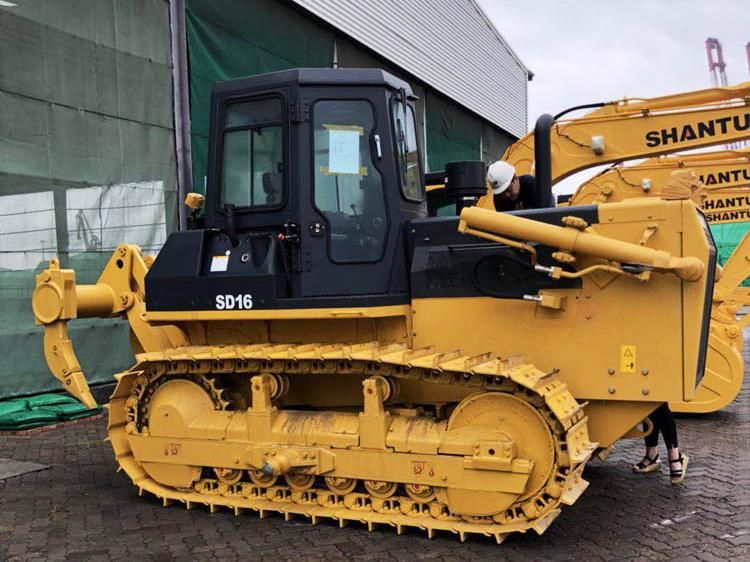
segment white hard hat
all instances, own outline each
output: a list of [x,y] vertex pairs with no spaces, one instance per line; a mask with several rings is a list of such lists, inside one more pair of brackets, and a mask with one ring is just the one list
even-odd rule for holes
[[515,174],[515,167],[504,161],[497,161],[490,165],[487,174],[487,180],[491,187],[493,194],[497,195],[502,193],[507,190],[510,185]]

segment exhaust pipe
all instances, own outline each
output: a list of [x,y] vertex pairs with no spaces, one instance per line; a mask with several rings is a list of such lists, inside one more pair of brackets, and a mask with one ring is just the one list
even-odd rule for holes
[[535,182],[539,193],[552,193],[551,141],[551,129],[556,120],[549,114],[543,114],[537,119],[534,131]]

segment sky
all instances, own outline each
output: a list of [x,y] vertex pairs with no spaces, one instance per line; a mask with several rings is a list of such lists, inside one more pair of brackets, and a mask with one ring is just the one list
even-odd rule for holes
[[[717,37],[722,45],[729,85],[750,80],[745,46],[750,40],[749,0],[631,0],[627,2],[552,0],[476,0],[520,59],[535,75],[528,85],[528,124],[530,128],[541,113],[554,114],[571,106],[628,97],[651,97],[711,87],[705,48],[706,37]],[[593,171],[585,171],[564,180],[554,189],[558,193],[572,192],[579,183],[592,175]]]

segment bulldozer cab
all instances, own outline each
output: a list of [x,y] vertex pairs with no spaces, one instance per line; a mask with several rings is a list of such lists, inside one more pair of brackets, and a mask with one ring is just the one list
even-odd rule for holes
[[[382,71],[371,69],[300,69],[220,83],[215,87],[212,99],[205,221],[208,231],[185,233],[184,237],[204,236],[205,251],[201,271],[204,285],[220,278],[224,287],[219,294],[245,294],[240,286],[225,290],[232,277],[241,276],[247,288],[247,274],[255,275],[253,308],[279,307],[279,299],[323,299],[321,306],[352,306],[360,295],[368,295],[369,304],[394,304],[408,302],[407,274],[402,231],[405,221],[426,215],[424,184],[412,95],[409,85]],[[172,265],[162,252],[159,262],[169,271]],[[198,308],[213,308],[222,304],[206,302]],[[163,295],[150,305],[160,306]]]

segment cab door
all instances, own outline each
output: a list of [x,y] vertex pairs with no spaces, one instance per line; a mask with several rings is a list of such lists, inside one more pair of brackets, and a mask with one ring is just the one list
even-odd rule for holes
[[308,199],[301,201],[299,295],[303,297],[342,297],[331,301],[331,305],[346,306],[347,296],[383,295],[387,294],[398,230],[398,192],[387,108],[386,91],[382,88],[351,88],[343,96],[340,88],[330,90],[320,88],[302,93],[301,100],[309,109],[309,118],[300,137],[299,168],[303,175],[309,172],[309,182],[301,182],[308,190],[301,189],[300,195]]

